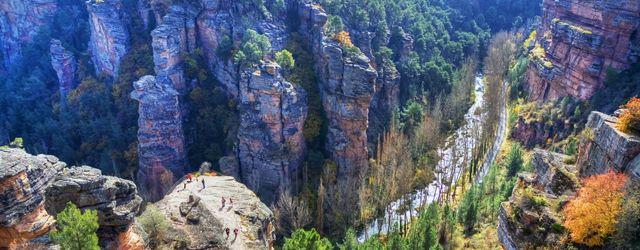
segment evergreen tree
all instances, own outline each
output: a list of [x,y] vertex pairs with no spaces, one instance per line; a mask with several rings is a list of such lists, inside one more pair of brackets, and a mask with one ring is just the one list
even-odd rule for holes
[[50,234],[52,240],[64,250],[99,250],[98,239],[96,232],[99,227],[97,213],[95,210],[86,210],[82,212],[72,203],[68,201],[66,208],[56,216],[57,225],[57,229]]

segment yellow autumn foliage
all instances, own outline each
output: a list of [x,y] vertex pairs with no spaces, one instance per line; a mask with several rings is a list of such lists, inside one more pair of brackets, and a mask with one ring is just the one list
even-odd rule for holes
[[623,195],[623,188],[626,182],[627,178],[624,174],[610,172],[608,173],[594,176],[584,179],[583,186],[579,189],[577,197],[569,202],[564,209],[565,218],[564,227],[569,230],[573,242],[585,245],[589,247],[602,246],[605,239],[615,231],[616,219],[621,209],[621,202]]
[[620,115],[619,120],[616,127],[622,131],[628,133],[640,133],[640,98],[634,97],[629,100],[629,102],[622,107],[626,110]]

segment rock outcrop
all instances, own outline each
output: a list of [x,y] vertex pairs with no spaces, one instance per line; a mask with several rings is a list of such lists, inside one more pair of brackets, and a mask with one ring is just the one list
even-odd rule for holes
[[139,102],[138,156],[139,160],[139,167],[137,179],[141,193],[148,201],[157,201],[165,194],[175,181],[183,176],[186,163],[186,153],[183,129],[183,119],[179,99],[179,94],[166,77],[145,76],[134,83],[134,90],[130,96]]
[[0,204],[0,248],[16,248],[32,239],[47,233],[56,220],[45,211],[45,189],[52,184],[57,173],[67,165],[55,157],[46,155],[33,156],[20,149],[1,148],[0,153],[0,200],[3,200]]
[[367,130],[367,136],[369,144],[369,149],[375,149],[377,141],[389,127],[393,112],[400,107],[400,74],[394,65],[383,61],[382,65],[378,65],[378,78],[376,81],[375,94],[373,95],[369,110],[369,126]]
[[71,91],[76,88],[76,81],[75,74],[77,67],[77,62],[75,57],[72,52],[63,47],[61,41],[56,39],[52,39],[50,43],[50,50],[51,64],[57,75],[59,84],[59,93],[62,100],[64,100],[67,94]]
[[598,112],[592,112],[589,117],[585,130],[581,139],[578,152],[577,165],[580,169],[581,176],[587,176],[604,173],[612,170],[618,172],[626,172],[633,175],[639,170],[638,161],[633,159],[640,157],[640,139],[638,136],[627,134],[614,127],[618,120],[616,117],[611,116]]
[[639,38],[637,32],[640,25],[640,4],[636,1],[592,1],[570,0],[543,0],[543,10],[542,27],[537,31],[538,41],[536,47],[532,53],[534,59],[530,65],[527,74],[530,97],[535,100],[542,100],[555,99],[565,96],[571,96],[582,99],[586,99],[592,96],[598,88],[602,87],[608,68],[619,70],[627,68],[631,63],[637,61],[640,50]]
[[275,63],[266,63],[258,70],[252,72],[248,70],[243,77],[239,87],[240,92],[240,127],[238,131],[238,148],[239,170],[230,172],[239,172],[242,182],[257,193],[267,204],[276,200],[279,193],[295,189],[295,180],[299,179],[299,171],[305,152],[305,143],[303,133],[303,128],[307,113],[306,93],[301,87],[293,85],[285,80],[280,73],[280,67]]
[[131,181],[109,176],[102,175],[100,170],[86,166],[63,169],[56,177],[54,182],[46,190],[46,199],[45,206],[48,213],[55,216],[63,210],[69,201],[82,210],[87,209],[97,210],[99,227],[98,232],[102,247],[106,249],[122,249],[125,245],[137,249],[142,249],[144,245],[141,238],[134,233],[135,229],[134,220],[142,202],[142,198],[138,196],[136,185]]
[[183,65],[183,55],[195,49],[196,38],[195,17],[197,13],[194,9],[180,5],[173,5],[162,19],[162,23],[155,28],[151,33],[155,70],[157,76],[161,76],[169,79],[174,88],[182,95],[186,94],[189,89],[185,79]]
[[[168,195],[155,204],[165,215],[171,226],[166,238],[170,243],[170,247],[175,248],[181,246],[187,249],[271,249],[275,240],[274,215],[262,201],[244,185],[235,181],[232,177],[206,176],[201,176],[199,180],[192,182],[185,180],[177,185]],[[225,232],[226,227],[231,231],[227,240]],[[235,238],[233,231],[238,228],[238,236]],[[205,181],[205,189],[202,188],[201,180]],[[227,200],[223,207],[222,199]]]
[[2,62],[0,65],[0,73],[3,69],[8,69],[11,65],[16,63],[20,60],[22,53],[22,46],[30,43],[37,34],[39,29],[49,21],[58,8],[58,0],[4,0],[0,2],[0,55],[2,55]]
[[518,180],[508,201],[501,203],[499,212],[498,225],[498,237],[504,248],[509,250],[522,249],[553,248],[565,248],[563,238],[567,237],[567,232],[563,230],[561,209],[569,197],[574,196],[579,184],[576,167],[563,163],[568,156],[537,149],[533,152],[532,164],[536,173],[522,173],[518,174]]
[[122,57],[128,52],[130,45],[130,37],[128,27],[128,19],[124,6],[123,0],[103,0],[99,2],[93,0],[89,0],[86,4],[89,15],[89,26],[90,32],[89,51],[97,74],[105,74],[115,78],[118,74],[119,67]]
[[369,117],[369,109],[375,90],[376,80],[378,76],[369,59],[362,53],[352,53],[343,49],[342,45],[325,35],[323,27],[327,20],[327,15],[320,6],[312,4],[303,4],[299,6],[300,28],[300,33],[305,35],[309,40],[312,53],[315,57],[316,71],[319,77],[323,105],[329,124],[326,148],[339,167],[340,176],[345,178],[356,175],[360,170],[368,165],[367,138],[367,133]]

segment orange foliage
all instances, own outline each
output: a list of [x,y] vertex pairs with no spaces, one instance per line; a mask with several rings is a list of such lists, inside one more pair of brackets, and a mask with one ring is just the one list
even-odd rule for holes
[[623,108],[626,109],[620,116],[618,124],[616,125],[618,129],[624,132],[630,133],[634,132],[636,133],[640,133],[640,98],[634,97],[629,100],[629,102],[625,105],[623,105]]
[[608,173],[594,176],[584,179],[583,185],[580,189],[576,198],[570,201],[564,209],[565,219],[564,226],[568,229],[571,234],[572,241],[589,246],[590,247],[603,245],[604,239],[613,233],[615,229],[616,221],[617,216],[621,208],[621,200],[623,196],[623,188],[627,179],[626,175],[610,172]]
[[349,47],[350,47],[354,46],[350,38],[350,34],[349,33],[345,31],[340,31],[342,32],[339,32],[334,35],[334,39],[339,42],[342,46]]

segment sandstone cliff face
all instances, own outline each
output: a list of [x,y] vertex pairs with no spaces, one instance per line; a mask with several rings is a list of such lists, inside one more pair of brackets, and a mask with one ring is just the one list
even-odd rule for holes
[[127,246],[133,249],[142,249],[144,244],[140,236],[134,233],[135,229],[133,223],[143,199],[137,195],[137,188],[133,182],[115,177],[102,175],[100,170],[85,166],[65,169],[59,173],[54,182],[46,190],[46,199],[45,206],[48,213],[55,216],[66,207],[67,202],[71,202],[81,209],[91,209],[97,211],[99,227],[98,232],[101,246],[106,249],[121,249]]
[[581,139],[578,152],[577,165],[580,169],[581,176],[587,176],[604,173],[612,170],[618,172],[626,172],[636,177],[640,167],[637,160],[633,159],[640,157],[640,138],[636,136],[624,133],[615,128],[615,124],[618,118],[598,112],[592,112],[589,117],[585,130],[584,135]]
[[[172,247],[177,248],[180,244],[187,249],[271,249],[275,240],[274,216],[267,206],[261,202],[259,198],[244,185],[235,181],[232,177],[201,176],[198,181],[190,182],[186,180],[177,184],[175,189],[161,200],[155,204],[166,216],[171,225],[167,237]],[[231,231],[228,240],[224,231],[226,227]],[[239,229],[238,238],[234,237],[233,229]],[[202,189],[201,180],[205,181],[206,188]],[[226,205],[222,205],[222,198],[226,199]]]
[[48,232],[56,220],[47,213],[44,206],[45,196],[45,189],[53,182],[57,172],[67,165],[55,157],[46,155],[33,156],[20,149],[0,149],[0,198],[1,202],[0,207],[0,248],[18,248],[21,244]]
[[316,71],[319,76],[321,93],[324,107],[329,123],[328,137],[326,147],[332,158],[339,166],[340,176],[345,178],[356,175],[360,170],[368,165],[367,138],[367,133],[369,117],[369,108],[375,89],[377,74],[370,61],[364,54],[352,55],[346,53],[338,43],[325,36],[323,27],[327,20],[327,15],[319,6],[310,4],[300,5],[299,14],[301,21],[300,32],[308,37],[311,49],[316,58]]
[[117,76],[121,59],[127,52],[130,46],[129,35],[129,31],[127,27],[128,18],[124,9],[124,4],[122,0],[105,0],[99,3],[91,0],[86,3],[89,16],[90,39],[88,49],[97,74],[105,74],[112,77]]
[[74,55],[70,51],[63,47],[60,41],[56,39],[52,39],[50,43],[50,50],[51,64],[57,75],[59,84],[59,91],[61,99],[64,100],[67,94],[71,91],[76,88],[76,81],[75,74],[77,67],[77,62]]
[[130,96],[139,102],[139,114],[138,147],[139,167],[137,178],[141,193],[150,201],[157,201],[165,194],[178,178],[182,177],[186,163],[186,154],[182,123],[182,117],[179,99],[179,94],[166,77],[144,76],[134,84],[134,90]]
[[563,163],[568,156],[537,149],[535,149],[532,158],[532,164],[536,173],[522,173],[518,174],[518,180],[508,201],[501,203],[498,221],[498,237],[504,248],[510,250],[520,249],[557,248],[565,248],[563,238],[567,237],[566,232],[558,228],[562,223],[561,207],[566,201],[566,197],[574,196],[579,183],[577,176],[578,172],[575,167]]
[[389,126],[393,112],[400,107],[400,102],[399,98],[400,94],[400,75],[395,66],[391,64],[383,63],[383,65],[378,65],[378,77],[375,88],[376,91],[372,98],[369,110],[369,126],[367,130],[367,136],[369,144],[369,149],[374,149],[379,138]]
[[195,22],[196,10],[178,5],[172,5],[167,14],[163,17],[162,22],[157,28],[152,31],[152,43],[154,58],[155,71],[158,76],[162,76],[168,78],[175,89],[182,95],[186,94],[188,87],[184,75],[182,56],[188,52],[192,52],[195,48],[196,36]]
[[539,57],[530,64],[527,74],[530,97],[535,100],[542,100],[555,99],[565,96],[571,96],[582,99],[586,99],[592,96],[602,85],[609,67],[618,70],[624,69],[632,62],[637,62],[639,50],[637,32],[640,22],[640,4],[636,1],[592,1],[570,0],[544,0],[542,26],[538,33],[538,41],[544,55]]
[[197,18],[198,36],[198,41],[202,48],[215,76],[218,80],[225,88],[229,96],[234,98],[238,98],[239,90],[240,71],[238,65],[234,64],[229,56],[219,53],[218,48],[226,42],[235,45],[239,45],[247,29],[252,29],[268,37],[274,51],[282,50],[285,46],[288,40],[284,18],[277,13],[268,13],[267,15],[253,5],[244,4],[231,0],[202,0],[202,9]]
[[260,69],[253,72],[249,70],[244,75],[239,87],[240,91],[240,127],[238,131],[238,148],[239,172],[242,182],[257,193],[267,204],[276,200],[279,193],[295,189],[295,180],[299,179],[299,169],[305,153],[305,143],[303,133],[303,128],[307,113],[306,94],[302,88],[293,85],[285,80],[280,73],[280,67],[275,63],[265,63]]
[[0,64],[0,70],[9,68],[12,64],[17,63],[21,56],[21,46],[25,45],[32,41],[39,29],[49,21],[58,8],[57,0],[4,0],[0,2],[0,55],[2,55],[2,64]]

